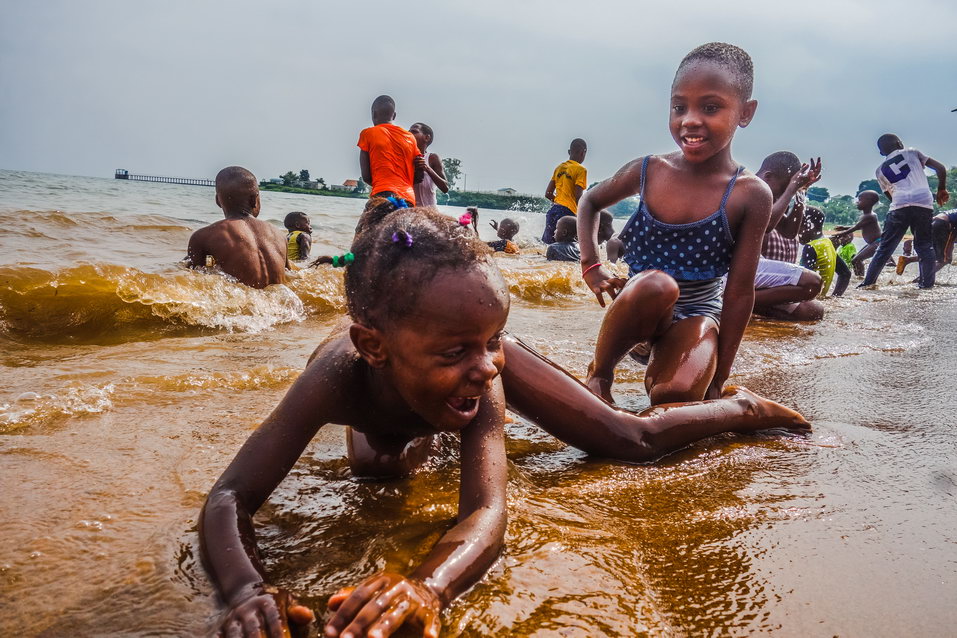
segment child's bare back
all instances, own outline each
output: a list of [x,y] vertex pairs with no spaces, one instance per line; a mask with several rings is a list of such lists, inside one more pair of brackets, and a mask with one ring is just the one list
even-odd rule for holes
[[257,219],[260,209],[260,202],[258,184],[254,175],[244,168],[233,166],[220,171],[216,179],[216,203],[223,211],[226,218],[194,232],[188,243],[188,259],[190,267],[197,268],[206,265],[207,257],[211,255],[222,271],[234,277],[242,283],[257,289],[283,282],[287,263],[285,242],[280,232],[269,224]]

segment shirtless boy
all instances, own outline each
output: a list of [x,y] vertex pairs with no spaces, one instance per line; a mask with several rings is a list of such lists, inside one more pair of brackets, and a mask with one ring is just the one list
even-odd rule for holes
[[879,200],[879,194],[872,190],[865,190],[858,194],[856,206],[861,212],[861,216],[853,226],[836,226],[834,230],[843,234],[852,234],[856,231],[860,230],[866,246],[859,251],[852,260],[854,272],[857,276],[863,277],[865,261],[871,258],[879,245],[881,234],[881,229],[877,216],[872,210]]
[[198,268],[206,265],[207,256],[211,256],[221,270],[244,284],[254,288],[264,288],[270,285],[283,283],[288,262],[286,256],[286,243],[279,230],[267,223],[257,219],[260,211],[260,200],[258,183],[254,175],[246,169],[238,166],[231,166],[221,170],[215,178],[216,203],[223,211],[225,219],[195,231],[189,239],[187,258],[189,267]]

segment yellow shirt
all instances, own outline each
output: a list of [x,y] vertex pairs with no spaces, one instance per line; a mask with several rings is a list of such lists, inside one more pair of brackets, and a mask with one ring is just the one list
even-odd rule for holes
[[573,160],[568,160],[555,168],[552,179],[555,183],[555,192],[554,203],[564,206],[577,215],[577,202],[575,196],[574,187],[579,186],[583,190],[587,188],[587,171],[584,166]]

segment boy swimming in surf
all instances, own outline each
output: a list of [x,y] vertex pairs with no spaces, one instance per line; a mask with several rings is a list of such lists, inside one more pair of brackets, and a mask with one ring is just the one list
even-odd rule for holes
[[509,291],[487,246],[465,225],[430,209],[398,210],[384,198],[363,214],[345,273],[345,293],[351,321],[342,323],[323,341],[282,401],[251,436],[211,490],[200,517],[199,530],[204,564],[225,606],[219,635],[285,637],[290,626],[309,624],[315,616],[285,590],[271,584],[259,556],[252,517],[288,473],[318,430],[329,422],[346,426],[349,463],[354,475],[377,478],[407,475],[431,455],[433,438],[441,431],[458,434],[461,466],[457,520],[409,575],[381,571],[329,598],[330,616],[323,627],[326,637],[387,635],[407,624],[422,635],[438,638],[441,610],[480,579],[501,551],[505,534],[507,465],[503,427],[506,405],[571,444],[594,454],[635,461],[648,460],[718,432],[748,432],[775,427],[808,428],[799,414],[743,390],[728,390],[723,399],[686,405],[656,407],[639,414],[618,410],[594,396],[578,381],[504,331],[509,309]]
[[519,231],[520,227],[516,221],[510,218],[504,218],[499,222],[493,220],[488,223],[496,231],[498,240],[487,242],[487,244],[494,252],[504,252],[508,254],[516,254],[520,252],[519,246],[512,241]]
[[206,267],[208,255],[220,269],[240,282],[254,288],[264,288],[270,285],[283,283],[288,261],[286,255],[286,245],[280,232],[269,224],[258,219],[260,204],[258,183],[254,175],[246,169],[238,166],[230,166],[218,172],[215,182],[217,204],[223,211],[225,219],[198,230],[190,236],[186,257],[190,268]]
[[284,225],[288,232],[286,236],[286,245],[287,257],[289,261],[298,261],[308,259],[311,248],[311,235],[312,229],[308,215],[302,212],[295,211],[287,214],[284,220]]
[[545,195],[553,204],[546,213],[546,219],[542,239],[544,243],[549,244],[555,241],[555,231],[558,220],[563,217],[576,215],[579,201],[587,186],[587,170],[582,164],[587,152],[587,145],[584,140],[577,138],[572,141],[568,150],[568,160],[558,165],[553,172],[553,176],[547,184]]
[[546,260],[553,261],[563,261],[576,262],[580,261],[580,253],[579,244],[577,240],[577,222],[575,218],[571,216],[567,216],[558,220],[554,236],[555,241],[548,245],[546,252]]
[[[590,189],[580,202],[578,220],[582,276],[603,307],[605,293],[613,299],[602,324],[586,382],[593,392],[609,401],[617,362],[638,344],[650,343],[650,356],[644,383],[652,404],[720,397],[754,304],[754,278],[762,242],[771,212],[772,196],[767,185],[736,163],[730,152],[735,130],[750,124],[758,103],[752,99],[753,68],[750,56],[738,46],[713,42],[696,48],[681,61],[672,84],[670,131],[680,150],[667,155],[642,157],[623,166],[615,176]],[[618,278],[602,266],[597,245],[598,211],[638,193],[641,203],[620,234],[630,279]],[[722,275],[729,275],[722,298]]]
[[387,197],[391,196],[402,199],[412,206],[416,204],[414,185],[416,180],[415,159],[421,154],[415,137],[408,131],[392,123],[396,116],[395,103],[391,96],[383,95],[375,99],[371,108],[373,126],[362,130],[357,144],[360,149],[360,163],[361,177],[371,188],[371,197]]

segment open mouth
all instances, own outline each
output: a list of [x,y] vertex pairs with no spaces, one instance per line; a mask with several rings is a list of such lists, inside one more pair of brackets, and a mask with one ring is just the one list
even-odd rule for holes
[[690,146],[698,146],[704,143],[706,138],[701,136],[686,135],[681,137],[685,145]]
[[479,399],[479,397],[451,397],[446,400],[447,405],[455,411],[463,415],[464,416],[471,415],[477,410]]

